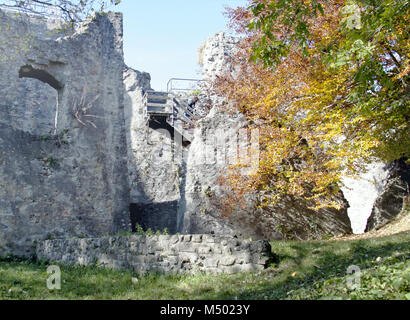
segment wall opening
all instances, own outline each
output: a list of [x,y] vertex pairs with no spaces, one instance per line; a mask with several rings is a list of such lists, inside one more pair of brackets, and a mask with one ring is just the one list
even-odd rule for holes
[[131,203],[129,207],[130,211],[130,218],[131,222],[132,232],[135,232],[137,224],[145,231],[149,229],[153,231],[162,231],[166,228],[170,234],[175,234],[177,231],[177,211],[178,201],[166,201],[168,202],[154,203]]
[[135,232],[136,230],[136,226],[138,223],[141,227],[142,225],[142,212],[139,204],[133,203],[131,203],[129,207],[130,215],[131,226],[132,232]]
[[37,79],[43,82],[48,84],[52,87],[57,90],[59,90],[63,87],[59,81],[57,80],[50,74],[47,71],[39,69],[35,69],[30,65],[25,65],[20,68],[19,73],[19,78],[25,78],[23,77]]
[[19,73],[20,82],[17,100],[19,119],[19,128],[32,134],[37,135],[54,135],[58,133],[57,126],[59,99],[59,93],[63,86],[50,74],[44,70],[34,69],[31,65],[26,65],[20,68]]

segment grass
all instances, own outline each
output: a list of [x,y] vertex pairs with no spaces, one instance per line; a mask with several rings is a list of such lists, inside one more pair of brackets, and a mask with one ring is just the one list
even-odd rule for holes
[[[47,272],[47,263],[43,263],[7,258],[0,259],[0,299],[188,299],[221,300],[240,299],[385,299],[410,299],[410,231],[392,236],[352,241],[308,241],[304,242],[282,241],[272,242],[272,250],[278,257],[278,262],[263,272],[228,275],[201,275],[183,276],[150,274],[145,276],[138,276],[130,271],[120,271],[104,269],[95,267],[61,266],[62,276],[61,290],[48,290],[46,286]],[[355,265],[361,268],[360,289],[350,289],[346,284],[348,280],[347,267]],[[138,278],[138,282],[133,282],[131,278]]]

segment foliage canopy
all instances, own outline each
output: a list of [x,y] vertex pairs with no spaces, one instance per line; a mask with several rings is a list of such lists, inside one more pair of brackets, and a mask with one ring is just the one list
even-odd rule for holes
[[410,115],[408,86],[410,65],[409,18],[409,2],[404,0],[333,0],[252,0],[247,8],[228,9],[232,27],[244,34],[240,49],[233,59],[234,73],[228,73],[215,82],[217,93],[235,102],[237,108],[247,116],[252,126],[260,129],[261,141],[261,159],[258,172],[251,176],[241,176],[232,168],[230,181],[237,191],[255,190],[264,191],[264,205],[272,204],[285,194],[303,197],[316,200],[316,208],[324,206],[338,206],[329,196],[338,192],[342,176],[355,175],[363,169],[365,163],[376,158],[387,161],[409,156],[410,137],[409,132]]

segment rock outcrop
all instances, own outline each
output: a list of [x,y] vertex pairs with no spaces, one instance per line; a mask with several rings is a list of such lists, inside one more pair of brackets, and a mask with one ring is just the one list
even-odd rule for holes
[[267,209],[258,208],[260,193],[249,193],[244,195],[241,203],[234,204],[234,210],[227,215],[224,206],[224,201],[230,196],[230,190],[223,184],[219,184],[219,177],[224,174],[224,169],[230,164],[234,164],[235,150],[246,147],[249,142],[240,140],[241,130],[247,127],[247,121],[242,114],[227,110],[222,107],[214,107],[208,116],[198,122],[193,142],[189,150],[186,181],[184,214],[184,233],[207,233],[235,235],[242,238],[265,239],[316,239],[327,236],[353,233],[347,213],[348,203],[341,194],[338,200],[341,205],[341,210],[327,208],[316,211],[309,209],[314,204],[304,199],[287,197],[281,201],[274,207]]
[[[237,204],[229,215],[225,211],[224,202],[229,196],[230,191],[222,184],[218,182],[219,178],[230,164],[236,164],[240,152],[251,145],[247,138],[249,132],[245,132],[248,125],[246,118],[238,112],[233,110],[219,97],[212,97],[214,106],[208,116],[198,122],[193,141],[190,147],[188,158],[184,208],[185,213],[183,231],[187,233],[204,233],[229,234],[244,237],[278,239],[294,238],[298,239],[319,238],[325,235],[335,235],[352,232],[347,212],[348,205],[342,195],[338,200],[342,206],[342,210],[328,209],[323,209],[318,212],[308,209],[313,205],[306,200],[289,198],[283,201],[273,208],[266,210],[259,208],[260,193],[250,193],[244,196],[243,203]],[[217,75],[226,71],[236,73],[229,61],[239,40],[218,32],[214,37],[208,40],[202,50],[203,79],[213,80]]]
[[240,40],[235,37],[226,35],[224,32],[218,32],[212,37],[207,40],[203,45],[200,50],[200,63],[202,66],[202,71],[203,79],[207,81],[215,80],[216,76],[227,70],[232,71],[232,64],[230,63],[230,59],[235,52],[237,46]]
[[386,168],[388,174],[384,184],[382,191],[375,201],[371,214],[367,222],[366,229],[365,231],[367,232],[384,225],[399,214],[403,209],[406,204],[406,199],[409,195],[410,183],[410,167],[404,158],[391,162]]

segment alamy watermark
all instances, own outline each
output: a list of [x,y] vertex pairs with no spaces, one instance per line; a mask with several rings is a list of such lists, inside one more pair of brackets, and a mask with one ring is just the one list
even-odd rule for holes
[[361,277],[361,270],[359,266],[355,265],[352,265],[348,267],[347,272],[346,284],[348,289],[353,290],[355,290],[360,289]]
[[61,271],[59,267],[55,265],[54,265],[47,267],[47,274],[49,274],[49,276],[46,281],[47,288],[50,290],[61,290]]
[[[228,130],[218,129],[207,134],[206,132],[196,136],[195,139],[200,139],[199,143],[194,142],[194,146],[191,146],[190,153],[190,166],[196,167],[209,166],[216,170],[220,170],[233,166],[237,166],[243,175],[247,175],[255,173],[259,167],[260,153],[260,134],[259,129],[246,129],[248,128],[237,129],[233,128]],[[156,145],[152,154],[151,163],[159,166],[171,160],[175,163],[181,164],[186,156],[186,152],[182,146],[186,140],[185,138],[188,134],[188,130],[174,130],[173,138],[167,129],[157,129],[163,138],[163,143],[157,144]],[[173,141],[173,143],[167,143],[164,141]]]

